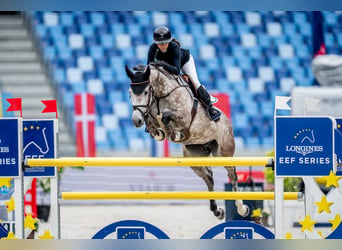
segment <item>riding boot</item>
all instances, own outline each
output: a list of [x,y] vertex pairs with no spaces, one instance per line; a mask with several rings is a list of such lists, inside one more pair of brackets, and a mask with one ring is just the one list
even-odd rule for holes
[[199,99],[207,106],[208,115],[211,121],[216,121],[220,118],[221,112],[219,111],[212,105],[210,96],[206,89],[201,85],[197,90],[197,94]]

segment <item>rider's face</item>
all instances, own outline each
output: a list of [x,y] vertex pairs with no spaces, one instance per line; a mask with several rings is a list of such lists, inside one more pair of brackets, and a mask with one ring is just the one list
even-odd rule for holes
[[169,43],[159,43],[161,44],[157,44],[158,48],[163,52],[165,52],[167,49],[169,45]]

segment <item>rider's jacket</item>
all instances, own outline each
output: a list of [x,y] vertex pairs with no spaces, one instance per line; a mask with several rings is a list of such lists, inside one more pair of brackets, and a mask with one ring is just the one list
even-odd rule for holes
[[180,70],[186,62],[188,62],[190,57],[190,53],[189,50],[181,48],[177,43],[178,42],[171,41],[166,51],[162,52],[154,42],[149,48],[148,54],[147,63],[148,64],[157,60],[166,62],[168,64],[163,67],[167,70],[167,71],[173,74],[180,74]]

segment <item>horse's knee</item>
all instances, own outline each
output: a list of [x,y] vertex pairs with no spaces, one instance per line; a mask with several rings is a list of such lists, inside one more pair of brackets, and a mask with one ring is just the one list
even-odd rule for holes
[[163,113],[162,116],[161,120],[164,125],[168,125],[171,120],[171,115],[173,114],[169,111],[167,111]]

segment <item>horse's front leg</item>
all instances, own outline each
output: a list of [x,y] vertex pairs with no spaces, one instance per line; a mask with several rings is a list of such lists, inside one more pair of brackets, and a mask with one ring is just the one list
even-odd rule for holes
[[179,130],[176,130],[173,125],[177,124],[178,129],[179,128],[184,128],[185,126],[185,114],[182,113],[184,112],[177,112],[177,114],[174,112],[168,111],[166,111],[162,113],[161,121],[165,129],[165,131],[167,135],[171,140],[176,142],[181,141],[185,138],[185,137],[184,133]]
[[163,141],[165,139],[165,135],[164,131],[159,128],[154,127],[150,127],[149,126],[148,131],[153,139],[157,140],[158,141]]

